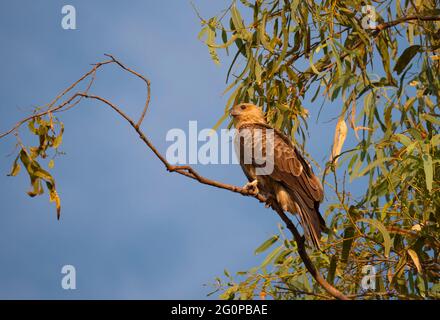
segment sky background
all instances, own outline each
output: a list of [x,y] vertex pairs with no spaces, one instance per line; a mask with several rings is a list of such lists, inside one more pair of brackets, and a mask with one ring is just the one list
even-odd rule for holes
[[[0,140],[0,298],[51,299],[206,299],[216,276],[221,276],[225,268],[233,272],[249,269],[261,263],[265,256],[254,256],[254,249],[277,231],[278,216],[253,199],[202,185],[175,174],[169,174],[124,121],[109,109],[95,102],[85,102],[61,116],[66,128],[62,149],[67,155],[57,159],[53,171],[62,201],[62,218],[57,222],[54,206],[49,203],[47,194],[31,199],[26,193],[30,185],[25,171],[15,178],[6,176],[14,159],[13,153],[16,140],[12,136]],[[89,69],[91,64],[105,59],[103,53],[111,53],[129,66],[148,77],[152,83],[152,101],[142,128],[163,154],[170,143],[164,140],[170,128],[188,129],[188,120],[197,120],[199,128],[211,128],[222,114],[226,99],[221,94],[225,87],[225,78],[230,59],[224,59],[218,67],[211,60],[206,46],[197,39],[200,23],[189,2],[184,0],[162,1],[15,1],[0,1],[0,38],[2,42],[0,53],[0,131],[8,130],[17,120],[29,114],[35,106],[45,104]],[[113,67],[109,67],[100,72],[92,92],[109,98],[135,118],[141,112],[146,90],[141,82]],[[319,100],[309,108],[311,116],[308,151],[322,166],[328,158],[331,147],[335,122],[329,122],[335,111],[329,103],[317,123],[316,118],[320,104]],[[246,181],[238,165],[197,165],[197,169],[207,177],[242,186]],[[61,267],[68,264],[74,265],[77,273],[77,290],[63,290],[61,286]],[[66,4],[74,5],[77,12],[77,30],[61,29],[61,7]],[[206,1],[194,1],[202,15],[209,18],[228,6],[229,1]]]

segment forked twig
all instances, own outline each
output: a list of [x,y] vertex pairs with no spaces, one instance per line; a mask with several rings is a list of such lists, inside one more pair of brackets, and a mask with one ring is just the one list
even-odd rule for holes
[[[111,59],[95,64],[91,69],[54,99],[52,102],[45,106],[45,110],[37,112],[32,115],[21,120],[11,129],[0,135],[0,139],[12,133],[15,133],[23,124],[32,119],[56,112],[65,111],[77,105],[83,99],[91,99],[98,100],[112,109],[128,122],[137,133],[139,137],[163,164],[168,172],[174,172],[192,179],[198,181],[199,183],[241,194],[242,195],[256,198],[260,202],[269,204],[284,222],[296,241],[299,255],[307,269],[313,277],[329,294],[338,299],[347,300],[348,298],[325,280],[313,264],[307,253],[304,239],[300,234],[295,226],[276,202],[270,201],[260,194],[248,189],[210,179],[203,176],[190,166],[186,165],[171,165],[147,137],[140,128],[148,109],[151,98],[151,84],[149,80],[137,72],[127,67],[110,54],[105,55]],[[105,65],[114,64],[144,81],[147,87],[147,96],[145,104],[139,119],[136,121],[128,115],[119,107],[108,100],[100,96],[89,94],[89,90],[95,78],[97,70]],[[58,101],[65,96],[80,83],[91,75],[92,79],[84,92],[76,92],[63,102],[56,105]]]

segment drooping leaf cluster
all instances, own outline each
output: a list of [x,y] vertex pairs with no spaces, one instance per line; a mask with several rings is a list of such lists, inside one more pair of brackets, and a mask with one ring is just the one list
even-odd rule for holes
[[19,150],[18,154],[15,159],[9,176],[17,176],[23,167],[27,173],[30,179],[31,188],[27,193],[29,196],[34,197],[44,194],[45,186],[49,194],[49,198],[50,202],[55,202],[58,220],[61,212],[61,201],[56,188],[55,180],[49,171],[43,168],[40,162],[49,159],[47,165],[49,170],[54,167],[54,158],[62,153],[58,149],[61,144],[64,131],[64,124],[54,117],[52,113],[49,113],[44,116],[36,116],[27,121],[29,132],[37,137],[38,145],[26,147],[19,137],[18,132],[16,135],[18,139],[17,146]]

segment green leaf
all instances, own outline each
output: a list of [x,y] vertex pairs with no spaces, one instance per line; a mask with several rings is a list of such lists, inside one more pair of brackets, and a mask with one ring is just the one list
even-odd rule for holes
[[38,165],[37,166],[35,162],[36,171],[35,169],[34,174],[34,175],[46,181],[48,181],[54,184],[54,180],[50,173],[43,169]]
[[63,138],[62,134],[59,135],[54,139],[52,145],[54,149],[55,147],[55,149],[59,147],[62,142],[62,138]]
[[425,154],[422,156],[424,167],[425,176],[426,182],[426,186],[429,192],[433,191],[432,190],[433,184],[433,163],[432,158],[430,154]]
[[209,28],[209,26],[204,26],[206,27],[203,27],[200,31],[198,35],[198,39],[200,40],[204,40],[203,39]]
[[229,116],[230,111],[230,107],[232,107],[234,102],[235,101],[237,96],[240,92],[242,87],[240,86],[238,86],[230,96],[231,97],[229,97],[224,110],[224,114],[222,116],[215,124],[212,129],[215,130],[217,130],[221,125]]
[[312,288],[311,288],[309,280],[307,276],[306,270],[304,268],[303,275],[303,284],[305,289],[310,292],[312,291]]
[[249,2],[250,1],[245,0],[240,0],[241,3],[246,6],[252,8],[255,6],[253,5]]
[[216,22],[214,21],[213,20],[210,24],[208,30],[208,34],[206,43],[208,47],[209,52],[211,56],[211,58],[214,62],[216,64],[220,64],[220,61],[215,48],[215,41],[216,35],[215,28],[211,23],[213,24]]
[[341,59],[334,43],[333,39],[330,38],[329,41],[330,47],[331,45],[333,55],[336,61],[338,73],[339,73],[339,76],[341,76],[343,75],[343,71]]
[[231,16],[234,26],[235,27],[237,31],[244,28],[243,21],[242,23],[242,18],[237,8],[235,3],[234,2],[230,9],[231,11]]
[[358,176],[362,176],[369,172],[371,170],[383,163],[389,161],[393,159],[392,157],[383,157],[385,158],[380,158],[375,160],[375,161],[370,162],[366,167],[359,172]]
[[19,156],[21,161],[26,169],[30,177],[31,183],[33,189],[27,193],[32,197],[43,194],[44,192],[41,182],[44,180],[49,191],[49,196],[50,202],[55,202],[56,206],[58,220],[60,216],[61,206],[60,198],[55,187],[55,181],[51,174],[42,168],[38,163],[38,162],[31,158],[26,150],[23,148],[20,152]]
[[333,254],[330,260],[329,271],[328,270],[327,281],[331,284],[335,283],[334,282],[335,274],[337,266],[338,258],[336,254],[334,256]]
[[243,23],[243,20],[237,8],[235,3],[234,2],[230,9],[231,11],[231,18],[236,32],[239,34],[241,38],[247,40],[251,40],[252,36],[252,35],[245,27]]
[[434,124],[439,125],[440,125],[440,117],[436,117],[432,115],[428,114],[424,113],[426,114],[421,114],[421,118]]
[[309,57],[309,61],[310,67],[315,74],[319,76],[320,74],[320,72],[316,67],[313,61],[313,56],[314,58],[313,50]]
[[421,46],[419,45],[414,45],[405,49],[404,51],[398,59],[395,65],[394,70],[395,71],[400,75],[400,74],[410,62],[413,58],[420,50]]
[[224,293],[220,295],[220,299],[227,300],[233,300],[239,288],[238,285],[235,285],[227,289]]
[[416,280],[416,286],[419,292],[419,293],[422,297],[426,297],[426,289],[425,282],[422,276],[423,275],[418,274]]
[[376,227],[382,234],[384,242],[383,244],[384,246],[384,255],[387,259],[389,257],[391,248],[391,239],[389,233],[386,228],[380,221],[371,219],[363,218],[356,221],[359,222],[365,222],[371,224],[371,225]]
[[283,244],[275,249],[268,255],[260,266],[260,268],[263,268],[267,266],[279,253],[284,247]]
[[344,264],[348,262],[348,258],[351,250],[352,245],[354,241],[354,236],[355,230],[353,226],[349,226],[345,229],[344,234],[344,238],[342,248],[341,258],[341,262]]
[[408,147],[412,142],[412,140],[407,136],[403,134],[395,134],[393,137],[402,144],[406,147]]
[[288,249],[287,249],[283,251],[274,259],[274,263],[277,264],[282,264],[291,253],[292,251]]
[[433,295],[435,299],[440,299],[440,282],[435,284],[431,287],[431,295]]
[[389,49],[390,45],[388,39],[385,34],[386,33],[381,33],[377,39],[377,48],[380,55],[382,59],[382,63],[387,76],[387,80],[391,81],[393,80],[391,74],[390,69],[390,62]]
[[279,237],[278,235],[275,235],[268,239],[257,248],[254,253],[257,254],[261,253],[265,251],[269,248],[276,242],[278,241]]

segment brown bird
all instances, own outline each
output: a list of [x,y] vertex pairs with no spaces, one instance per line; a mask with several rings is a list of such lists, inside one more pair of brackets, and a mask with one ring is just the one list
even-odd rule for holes
[[[321,232],[326,229],[325,222],[319,211],[319,205],[323,198],[323,188],[319,180],[314,174],[311,167],[305,160],[287,136],[267,124],[262,109],[250,103],[241,103],[232,108],[230,114],[233,118],[234,125],[237,130],[237,134],[235,140],[241,166],[249,181],[244,188],[250,188],[260,193],[270,200],[276,200],[283,210],[299,216],[299,220],[303,228],[306,239],[319,249]],[[263,167],[267,168],[265,173]]]

